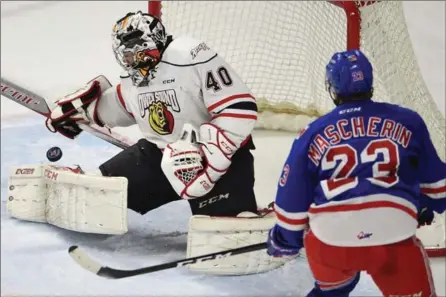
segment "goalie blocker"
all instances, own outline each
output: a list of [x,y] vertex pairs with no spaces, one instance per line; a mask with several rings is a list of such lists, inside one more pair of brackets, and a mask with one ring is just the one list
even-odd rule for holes
[[[127,232],[127,208],[143,214],[162,205],[181,199],[172,187],[160,168],[162,153],[156,146],[142,138],[139,142],[128,148],[100,166],[102,176],[80,172],[80,168],[72,169],[65,167],[49,165],[37,165],[21,166],[12,168],[9,180],[9,198],[7,202],[7,208],[10,215],[19,219],[38,222],[46,222],[65,229],[81,232],[107,234],[123,234]],[[253,157],[248,149],[253,147],[252,143],[236,151],[227,172],[206,196],[188,200],[193,215],[190,220],[189,226],[187,252],[188,257],[226,250],[266,241],[268,230],[274,225],[275,217],[273,213],[263,216],[256,215],[257,207],[253,190]],[[274,269],[289,260],[271,257],[263,250],[188,266],[193,270],[211,274],[236,275],[257,273]]]

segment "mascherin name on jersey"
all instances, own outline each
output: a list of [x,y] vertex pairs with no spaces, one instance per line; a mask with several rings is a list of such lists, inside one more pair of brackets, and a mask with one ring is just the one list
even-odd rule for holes
[[368,137],[369,138],[385,138],[389,139],[405,148],[407,148],[412,137],[412,131],[410,130],[400,123],[389,119],[378,117],[371,117],[367,120],[363,117],[359,116],[348,119],[340,119],[333,125],[328,125],[323,132],[316,135],[309,147],[308,154],[309,159],[317,166],[325,153],[330,147],[338,144],[342,141],[348,140],[352,138]]
[[147,111],[150,105],[155,102],[159,102],[163,103],[166,107],[170,107],[171,111],[179,112],[180,108],[176,94],[175,89],[171,89],[162,91],[143,93],[138,95],[138,102],[140,110],[140,114],[142,118],[145,117]]

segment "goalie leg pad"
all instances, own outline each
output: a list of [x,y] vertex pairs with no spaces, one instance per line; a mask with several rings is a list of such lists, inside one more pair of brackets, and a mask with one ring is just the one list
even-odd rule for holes
[[106,234],[122,234],[127,232],[127,179],[123,177],[105,177],[96,175],[76,173],[65,167],[49,165],[31,165],[12,168],[9,179],[8,189],[7,210],[11,216],[19,219],[37,222],[45,222],[66,229],[80,232]]
[[19,167],[14,167],[10,170],[10,174],[8,184],[8,198],[6,202],[6,207],[9,215],[18,219],[39,222],[46,222],[46,193],[47,191],[45,181],[43,178],[42,170],[42,166],[38,165],[24,165]]
[[[187,253],[188,258],[206,254],[224,251],[262,242],[266,242],[269,230],[275,225],[276,218],[273,212],[263,217],[259,217],[253,213],[245,212],[236,217],[213,217],[201,215],[196,215],[192,216],[189,222]],[[264,249],[263,250],[232,256],[222,259],[209,261],[188,265],[189,269],[193,271],[209,274],[220,275],[243,275],[260,273],[272,270],[281,266],[290,260],[290,258],[277,258],[269,256]]]

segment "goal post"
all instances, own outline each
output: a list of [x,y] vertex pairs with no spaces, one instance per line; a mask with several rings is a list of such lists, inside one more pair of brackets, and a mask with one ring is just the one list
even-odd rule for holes
[[[334,106],[325,88],[325,66],[333,53],[347,49],[360,48],[369,58],[374,68],[374,100],[397,104],[416,110],[426,122],[433,142],[441,158],[445,161],[445,119],[432,98],[422,77],[412,45],[404,14],[402,1],[170,1],[149,1],[148,11],[162,20],[168,33],[175,36],[187,35],[204,41],[215,50],[235,69],[252,91],[257,100],[260,113],[257,128],[293,131],[299,131],[315,118],[329,112]],[[446,241],[445,216],[436,216],[434,225],[418,229],[419,236],[432,255],[446,255]]]

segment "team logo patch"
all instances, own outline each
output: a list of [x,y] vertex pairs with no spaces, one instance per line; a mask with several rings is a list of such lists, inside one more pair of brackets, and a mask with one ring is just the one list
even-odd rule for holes
[[364,80],[364,76],[362,71],[355,71],[357,72],[352,72],[352,77],[354,82],[358,81],[362,81]]
[[351,55],[347,56],[347,58],[350,62],[354,62],[357,61],[357,56],[355,55]]
[[146,117],[150,126],[157,134],[164,135],[172,134],[175,124],[173,112],[180,112],[179,104],[176,95],[175,90],[171,89],[162,91],[138,94],[138,99],[141,119]]
[[286,164],[283,169],[282,173],[282,177],[281,175],[279,182],[279,185],[283,187],[284,186],[285,186],[287,181],[290,170],[290,166],[287,164]]
[[191,50],[190,53],[192,57],[192,60],[194,60],[199,52],[202,51],[210,50],[210,48],[204,43],[200,43],[200,44]]
[[156,132],[161,135],[165,135],[173,133],[174,123],[174,118],[172,114],[162,102],[153,102],[149,107],[149,123],[152,129]]
[[296,139],[299,139],[305,132],[309,127],[309,126],[308,124],[305,128],[301,129],[296,137]]

